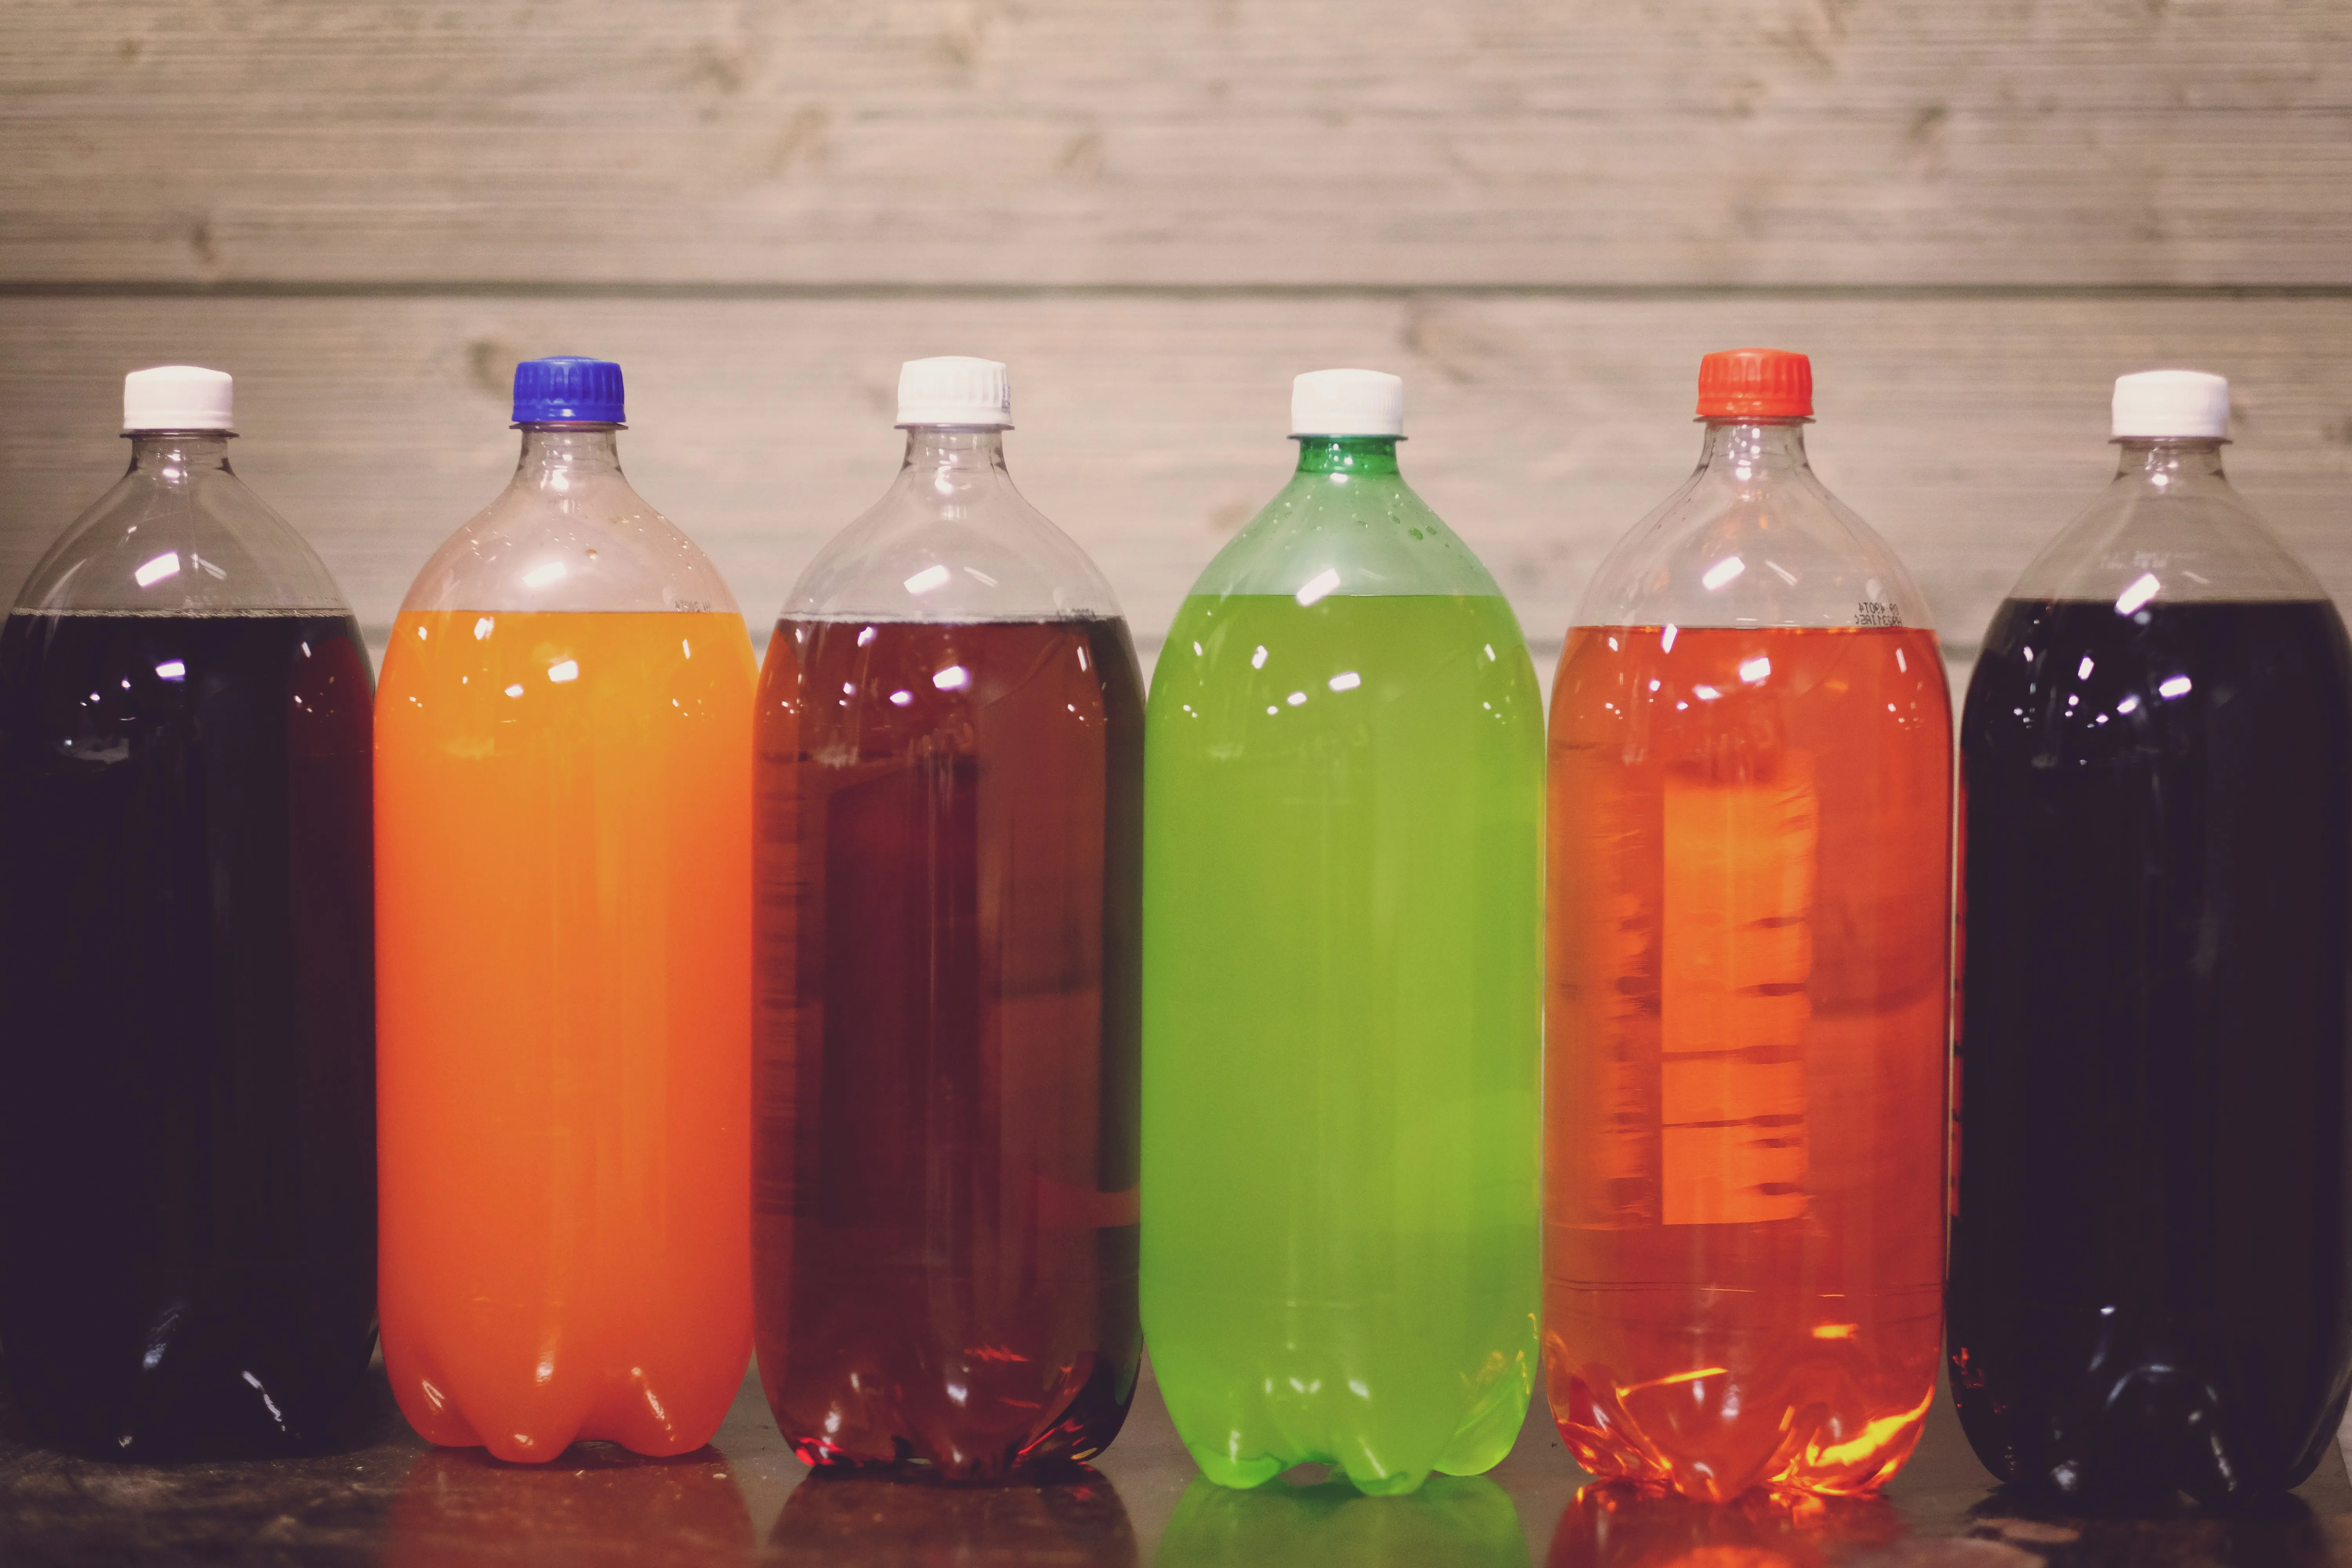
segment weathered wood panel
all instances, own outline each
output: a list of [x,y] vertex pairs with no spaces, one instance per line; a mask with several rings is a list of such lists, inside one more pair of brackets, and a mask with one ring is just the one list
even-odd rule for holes
[[638,0],[569,7],[510,0],[373,6],[327,0],[14,0],[0,35],[0,280],[664,281],[778,284],[2347,284],[2352,267],[2352,10],[2328,0]]
[[813,551],[881,490],[898,459],[891,397],[902,357],[956,351],[1007,359],[1016,377],[1015,474],[1024,489],[1100,560],[1145,640],[1156,640],[1200,566],[1286,478],[1287,381],[1303,368],[1363,363],[1408,377],[1409,476],[1489,562],[1536,640],[1555,643],[1601,553],[1685,474],[1696,450],[1689,413],[1696,357],[1706,349],[1764,341],[1814,354],[1822,416],[1811,445],[1824,478],[1890,539],[1923,581],[1949,647],[1963,658],[2022,563],[2105,483],[2107,384],[2119,371],[2184,363],[2231,374],[2239,398],[2233,472],[2340,596],[2352,588],[2352,301],[1595,301],[1430,295],[1403,300],[558,300],[499,299],[17,300],[0,311],[0,578],[12,588],[58,529],[116,476],[120,374],[142,364],[186,359],[238,374],[240,469],[319,544],[367,623],[382,628],[428,550],[497,491],[513,462],[505,388],[516,358],[553,352],[600,353],[625,364],[634,416],[624,456],[639,488],[712,551],[755,626],[764,624]]

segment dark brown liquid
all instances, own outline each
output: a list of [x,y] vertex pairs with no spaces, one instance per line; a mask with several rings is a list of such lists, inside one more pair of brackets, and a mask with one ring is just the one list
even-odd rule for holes
[[17,613],[0,633],[0,1335],[16,1402],[47,1436],[121,1458],[271,1453],[320,1447],[363,1374],[374,1337],[376,1292],[370,669],[352,617],[331,613],[168,615]]
[[1124,622],[1074,620],[963,624],[780,622],[762,672],[756,760],[755,1278],[759,1363],[778,1424],[804,1461],[824,1465],[927,1464],[953,1478],[983,1479],[1026,1461],[1092,1456],[1122,1423],[1141,1352],[1136,1292],[1142,690]]
[[1950,1384],[1971,1446],[2003,1479],[2089,1501],[2135,1503],[2186,1490],[2207,1501],[2297,1485],[2332,1446],[2352,1374],[2351,1207],[2352,1020],[2345,980],[2352,945],[2352,647],[2330,603],[2160,603],[2125,616],[2110,603],[2010,601],[1994,618],[1969,689],[1962,729],[1965,844],[1957,1198],[1948,1287]]

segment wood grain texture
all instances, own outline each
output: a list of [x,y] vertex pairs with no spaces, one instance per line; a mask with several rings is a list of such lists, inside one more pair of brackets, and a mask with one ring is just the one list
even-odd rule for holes
[[784,285],[1299,285],[2352,284],[2352,11],[2332,0],[633,0],[570,7],[520,0],[356,6],[339,0],[13,0],[0,38],[0,281],[584,282]]
[[1811,448],[1824,479],[1885,535],[1922,581],[1948,648],[1964,658],[2016,573],[2110,476],[2105,410],[2113,374],[2180,363],[2229,374],[2237,396],[2232,474],[2341,598],[2352,595],[2352,300],[1598,301],[1430,295],[1403,300],[552,300],[499,299],[17,300],[0,315],[0,581],[20,583],[41,549],[120,469],[120,374],[141,364],[186,360],[238,375],[238,469],[317,543],[370,627],[383,628],[427,552],[500,488],[514,460],[505,395],[515,360],[545,353],[596,353],[625,365],[633,416],[623,455],[637,487],[712,552],[756,629],[763,626],[814,551],[881,492],[900,456],[892,403],[899,360],[930,353],[979,353],[1011,363],[1019,425],[1009,446],[1015,479],[1102,563],[1144,640],[1155,643],[1201,566],[1287,477],[1287,383],[1298,370],[1356,363],[1401,372],[1408,383],[1407,476],[1489,563],[1536,642],[1555,645],[1601,553],[1685,476],[1697,450],[1690,413],[1696,358],[1706,349],[1756,341],[1812,353],[1821,410]]

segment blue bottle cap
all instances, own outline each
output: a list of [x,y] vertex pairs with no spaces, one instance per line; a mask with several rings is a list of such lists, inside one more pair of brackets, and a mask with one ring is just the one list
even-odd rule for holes
[[556,356],[519,363],[513,381],[513,422],[519,425],[563,422],[622,424],[625,402],[622,369],[616,363],[578,356]]

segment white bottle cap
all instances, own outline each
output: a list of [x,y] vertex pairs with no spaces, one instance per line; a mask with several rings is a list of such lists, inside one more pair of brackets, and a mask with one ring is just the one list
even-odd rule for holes
[[966,356],[943,356],[904,362],[899,376],[898,427],[921,426],[957,426],[1003,429],[1012,427],[1010,380],[1005,363]]
[[233,377],[226,373],[187,365],[168,365],[132,372],[125,376],[123,395],[124,431],[200,430],[233,431]]
[[1403,396],[1402,378],[1391,374],[1360,369],[1332,369],[1302,374],[1295,378],[1292,400],[1293,436],[1402,436],[1403,432]]
[[2158,370],[2119,376],[2115,383],[2112,407],[2113,438],[2216,438],[2225,437],[2229,413],[2228,380],[2221,375],[2189,370]]

